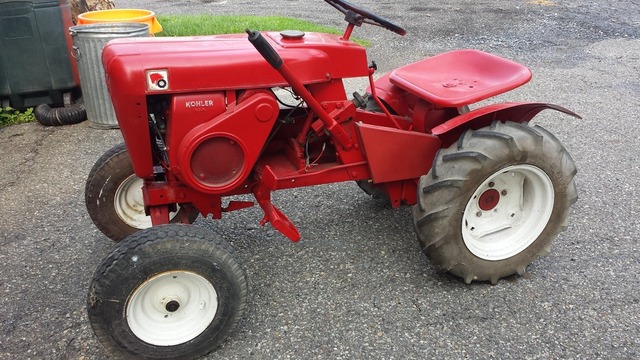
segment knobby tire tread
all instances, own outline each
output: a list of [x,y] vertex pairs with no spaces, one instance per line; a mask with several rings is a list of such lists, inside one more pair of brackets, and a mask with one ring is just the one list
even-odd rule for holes
[[[567,227],[568,207],[578,199],[574,179],[577,171],[572,158],[556,137],[541,127],[511,122],[503,123],[496,121],[486,128],[466,131],[454,145],[437,153],[431,171],[420,179],[417,205],[413,207],[414,226],[418,234],[418,239],[426,255],[438,266],[445,269],[462,278],[468,283],[475,280],[496,283],[498,279],[515,273],[523,274],[530,263],[538,257],[548,255],[551,241]],[[528,248],[508,259],[493,262],[479,261],[465,247],[461,233],[462,222],[456,222],[463,215],[458,215],[464,208],[474,187],[478,185],[493,172],[513,164],[526,164],[531,162],[547,168],[547,175],[559,182],[554,184],[556,198],[552,217],[543,232]],[[545,160],[553,164],[547,166]],[[560,174],[548,174],[555,171]]]

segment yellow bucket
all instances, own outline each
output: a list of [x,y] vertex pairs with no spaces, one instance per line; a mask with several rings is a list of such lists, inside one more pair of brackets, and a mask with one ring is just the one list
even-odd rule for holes
[[78,25],[101,23],[126,22],[130,22],[145,23],[149,25],[149,31],[151,35],[162,31],[162,27],[155,17],[155,13],[149,10],[133,9],[112,9],[110,10],[103,10],[87,12],[78,15]]

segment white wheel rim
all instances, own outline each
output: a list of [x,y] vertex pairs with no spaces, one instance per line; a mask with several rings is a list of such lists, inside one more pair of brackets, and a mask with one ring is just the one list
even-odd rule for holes
[[157,346],[171,346],[181,344],[194,339],[204,331],[214,319],[218,306],[217,292],[210,282],[198,274],[186,271],[171,271],[159,274],[147,280],[131,294],[126,309],[126,318],[130,329],[138,338],[147,343]]
[[[114,205],[116,213],[123,222],[132,227],[138,229],[145,229],[152,226],[151,217],[145,214],[144,200],[142,190],[143,180],[135,175],[131,175],[122,182],[116,191],[114,199]],[[170,221],[176,216],[177,212],[171,212],[169,215]]]
[[536,166],[528,165],[514,165],[501,170],[493,174],[478,187],[467,204],[463,215],[462,228],[462,237],[467,248],[476,256],[485,260],[496,261],[506,259],[516,255],[523,251],[533,243],[544,230],[551,216],[554,203],[554,188],[552,182],[546,173]]

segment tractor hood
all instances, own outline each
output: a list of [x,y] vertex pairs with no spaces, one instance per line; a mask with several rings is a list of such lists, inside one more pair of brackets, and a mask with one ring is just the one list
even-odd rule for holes
[[[156,93],[206,91],[216,90],[260,88],[279,86],[286,86],[287,82],[266,62],[248,40],[246,35],[220,35],[216,36],[162,38],[138,38],[116,39],[109,42],[103,50],[102,59],[111,93],[149,94]],[[320,83],[331,79],[368,76],[368,68],[365,49],[350,41],[342,41],[339,36],[317,33],[307,33],[301,38],[284,37],[275,31],[263,34],[301,82],[305,84]]]

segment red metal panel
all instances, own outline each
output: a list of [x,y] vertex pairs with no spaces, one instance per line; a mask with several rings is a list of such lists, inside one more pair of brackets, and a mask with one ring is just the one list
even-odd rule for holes
[[480,51],[474,50],[457,50],[435,56],[404,66],[393,71],[390,76],[391,82],[417,96],[443,107],[457,107],[474,103],[479,101],[505,92],[523,85],[531,79],[531,72],[527,67],[507,59]]
[[[219,35],[215,36],[165,38],[132,38],[111,40],[103,50],[103,63],[108,64],[117,56],[124,65],[124,69],[119,71],[134,72],[142,72],[155,69],[167,69],[172,91],[212,90],[262,88],[277,86],[286,86],[287,82],[262,57],[244,35]],[[266,36],[290,69],[303,84],[323,82],[335,78],[368,76],[368,67],[365,49],[357,44],[340,40],[338,36],[318,33],[307,33],[302,41],[291,43],[282,40],[280,33],[265,33]]]
[[[212,194],[221,194],[231,191],[241,184],[248,176],[260,153],[278,115],[278,105],[273,94],[265,91],[256,93],[240,103],[233,111],[228,111],[217,117],[207,122],[195,127],[184,137],[179,146],[177,159],[171,159],[172,166],[171,170],[190,186],[199,191]],[[225,168],[234,169],[233,177],[219,182],[209,179],[222,174],[218,173]],[[229,143],[225,148],[224,142]],[[198,161],[194,162],[194,156]]]
[[[415,95],[407,93],[406,91],[391,83],[389,78],[390,74],[383,75],[374,82],[376,92],[379,98],[387,104],[396,114],[404,116],[412,116],[411,110],[415,105],[416,99]],[[372,89],[368,86],[366,90],[367,93],[372,93]]]
[[440,140],[432,135],[386,127],[356,123],[357,127],[365,155],[366,155],[374,183],[379,183],[418,178],[428,172],[431,167],[433,159],[441,144]]
[[132,161],[134,170],[137,176],[141,178],[153,178],[153,163],[150,140],[145,91],[146,81],[144,72],[131,72],[125,64],[122,58],[111,56],[103,57],[103,64],[105,68],[107,84],[118,123]]
[[335,163],[323,164],[304,170],[298,170],[294,168],[288,160],[280,156],[267,157],[267,159],[257,167],[261,175],[260,180],[269,190],[278,190],[348,181],[361,180],[371,178],[366,161],[342,165]]
[[525,122],[529,121],[540,112],[546,109],[551,109],[562,112],[577,118],[581,118],[579,115],[567,109],[557,105],[542,103],[513,103],[494,104],[474,110],[456,117],[432,129],[432,133],[442,139],[443,145],[445,147],[456,141],[463,132],[468,129],[477,129],[488,125],[497,120],[502,121]]
[[195,127],[204,123],[223,113],[226,109],[224,92],[210,92],[202,94],[193,94],[177,95],[172,98],[171,110],[169,114],[169,124],[166,142],[169,154],[169,158],[173,161],[178,159],[179,146],[185,135]]

